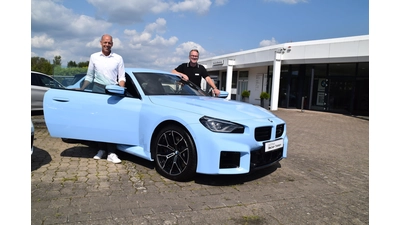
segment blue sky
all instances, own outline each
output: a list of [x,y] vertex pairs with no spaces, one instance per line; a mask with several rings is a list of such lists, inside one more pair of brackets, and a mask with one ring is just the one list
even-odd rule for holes
[[60,55],[64,66],[71,60],[77,62],[88,61],[90,54],[100,50],[99,40],[102,34],[109,33],[114,37],[114,44],[113,51],[123,56],[126,67],[144,67],[170,71],[180,63],[188,61],[188,51],[193,48],[200,49],[200,57],[204,59],[214,56],[252,49],[264,46],[292,42],[362,35],[369,35],[369,1],[365,0],[215,0],[184,0],[178,1],[152,0],[31,0],[31,56],[43,57],[51,61],[56,55]]

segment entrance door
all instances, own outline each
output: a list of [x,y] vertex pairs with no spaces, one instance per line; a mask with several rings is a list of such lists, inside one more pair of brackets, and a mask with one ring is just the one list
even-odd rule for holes
[[242,97],[241,94],[244,90],[248,90],[248,80],[239,80],[238,82],[237,89],[238,87],[237,91],[238,90],[237,92],[237,96],[239,96],[239,99],[236,100],[242,101]]
[[[248,71],[239,71],[238,76],[237,94],[239,96],[239,100],[242,101],[242,97],[241,94],[244,90],[248,90]],[[251,97],[251,94],[250,95]],[[250,101],[250,98],[249,99]]]
[[329,111],[337,113],[345,113],[347,114],[351,112],[352,100],[351,95],[352,97],[352,93],[354,82],[353,80],[347,77],[331,77],[328,82],[328,101],[327,99],[328,111]]

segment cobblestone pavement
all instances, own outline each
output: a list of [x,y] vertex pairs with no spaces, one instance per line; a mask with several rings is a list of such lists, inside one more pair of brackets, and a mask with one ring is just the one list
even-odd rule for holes
[[43,116],[32,116],[35,128],[34,152],[31,157],[31,224],[37,225],[44,224],[155,224],[239,224],[247,225],[268,224],[272,225],[305,224],[369,224],[369,119],[343,115],[291,109],[281,109],[273,112],[286,121],[289,139],[288,158],[282,160],[274,166],[252,174],[227,176],[198,175],[192,182],[176,182],[161,177],[155,170],[152,163],[119,151],[122,164],[114,164],[105,160],[93,160],[98,149],[80,144],[67,144],[56,138],[50,137],[43,121]]

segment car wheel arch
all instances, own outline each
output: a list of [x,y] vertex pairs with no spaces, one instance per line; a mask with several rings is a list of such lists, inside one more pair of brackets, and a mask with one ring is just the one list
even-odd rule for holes
[[[180,123],[176,121],[165,121],[156,127],[151,138],[150,148],[151,156],[154,161],[156,170],[162,175],[172,180],[184,181],[191,180],[194,176],[197,170],[198,158],[196,145],[193,137],[189,130],[184,126]],[[180,151],[176,149],[172,151],[166,150],[171,152],[167,153],[163,152],[157,156],[157,152],[161,152],[161,147],[157,149],[157,145],[162,142],[159,142],[162,138],[163,135],[165,135],[165,139],[167,139],[165,134],[173,133],[183,138],[182,141],[186,147],[187,151]],[[165,164],[163,165],[166,167],[161,166],[163,160],[166,164],[169,159],[167,155],[175,155],[172,157],[179,157],[176,159],[184,161],[182,156],[186,156],[188,160],[186,165],[184,164],[182,172],[174,173],[172,171],[174,166],[169,167]]]
[[[173,120],[168,120],[164,121],[155,127],[150,140],[150,150],[151,156],[154,161],[155,157],[155,154],[153,150],[152,152],[153,147],[152,145],[154,140],[159,132],[164,128],[166,127],[173,126],[175,125],[180,127],[186,131],[189,134],[193,141],[194,143],[194,139],[192,135],[188,129],[182,124],[177,121]],[[194,145],[196,146],[195,142]]]

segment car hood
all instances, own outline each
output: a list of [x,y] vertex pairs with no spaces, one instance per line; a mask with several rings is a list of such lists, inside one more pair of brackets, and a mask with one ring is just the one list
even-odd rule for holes
[[219,98],[215,97],[197,96],[149,96],[150,100],[155,104],[160,106],[182,110],[196,114],[208,116],[216,118],[222,118],[226,120],[236,121],[247,120],[250,118],[255,119],[264,119],[273,117],[277,117],[274,114],[262,107],[243,102],[238,101]]

